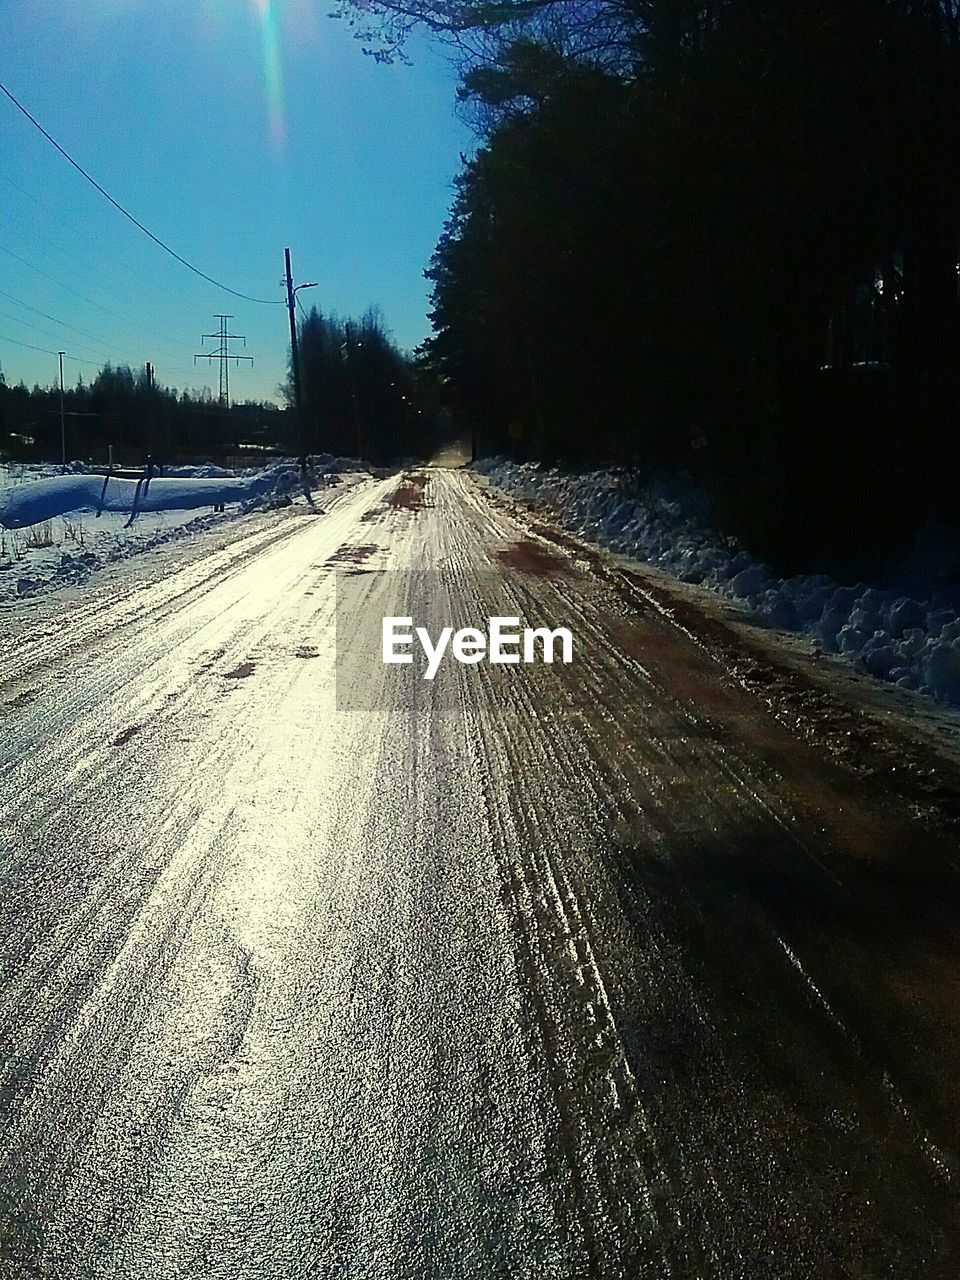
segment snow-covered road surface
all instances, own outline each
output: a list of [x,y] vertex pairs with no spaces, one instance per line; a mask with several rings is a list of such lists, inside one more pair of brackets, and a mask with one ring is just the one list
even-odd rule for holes
[[[70,608],[11,629],[0,653],[0,842],[5,887],[0,910],[0,1277],[67,1280],[218,1280],[716,1277],[956,1277],[960,949],[956,849],[925,834],[912,815],[790,733],[639,589],[538,535],[459,471],[429,470],[426,481],[367,480],[338,495],[322,517],[295,510],[250,520],[229,543],[90,590]],[[574,625],[577,660],[569,667],[521,667],[496,680],[487,667],[458,667],[392,705],[373,708],[351,664],[334,671],[334,578],[347,574],[360,638],[396,570],[444,570],[467,615],[504,613],[504,601]]]

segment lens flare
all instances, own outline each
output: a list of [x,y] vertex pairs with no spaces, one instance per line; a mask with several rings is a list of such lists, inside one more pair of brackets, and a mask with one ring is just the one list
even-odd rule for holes
[[264,83],[270,136],[275,151],[279,152],[283,149],[286,138],[286,123],[284,114],[279,31],[275,0],[251,0],[252,7],[260,22],[264,69]]

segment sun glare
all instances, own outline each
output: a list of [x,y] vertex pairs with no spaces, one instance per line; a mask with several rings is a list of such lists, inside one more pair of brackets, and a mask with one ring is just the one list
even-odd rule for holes
[[280,40],[276,3],[272,0],[249,0],[260,23],[263,61],[264,88],[270,137],[273,148],[278,153],[282,151],[286,140],[286,123],[283,100]]

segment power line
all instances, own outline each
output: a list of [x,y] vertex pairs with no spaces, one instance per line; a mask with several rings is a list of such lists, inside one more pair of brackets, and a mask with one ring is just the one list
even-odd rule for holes
[[[0,342],[6,343],[55,357],[60,354],[57,350],[49,349],[10,338],[5,335],[0,334]],[[95,360],[78,357],[64,351],[64,358],[73,362],[97,367],[102,369],[109,360]],[[189,370],[182,368],[175,368],[171,366],[165,366],[169,372],[189,374]]]
[[[101,353],[96,359],[84,359],[73,355],[68,358],[103,367],[114,360],[127,361],[131,358],[118,349],[110,350],[110,343],[101,343],[100,345],[109,348],[106,354]],[[36,332],[60,340],[57,334],[43,327],[1,310],[0,317]],[[190,369],[162,361],[162,367],[169,373],[177,374],[188,378],[193,374]],[[16,344],[51,354],[47,349],[9,339]],[[94,347],[82,342],[81,346],[87,346],[88,351],[97,351]],[[139,357],[134,357],[134,362],[139,363]],[[52,354],[57,354],[56,350]]]
[[[59,335],[43,326],[39,326],[32,322],[27,321],[22,318],[0,310],[0,318],[10,321],[22,327],[28,328],[35,333],[41,334],[48,337],[52,337],[58,342],[61,340]],[[93,351],[96,355],[96,348],[92,347],[85,343],[81,343],[80,346],[87,346],[88,351]],[[107,359],[110,357],[102,357]]]
[[[98,341],[96,345],[85,342],[78,344],[88,350],[95,358],[94,362],[108,363],[112,360],[125,361],[138,359],[111,348],[109,343]],[[61,336],[45,327],[6,312],[0,309],[0,318],[10,321],[35,333],[54,338],[58,343],[62,341]]]
[[[62,320],[31,305],[0,289],[0,296],[29,311],[76,333],[83,337],[90,338],[99,345],[106,347],[112,346],[98,336]],[[126,352],[129,358],[129,349],[115,348],[119,352]],[[137,359],[135,353],[132,358]]]
[[[131,274],[137,274],[140,269],[139,264],[134,264],[130,258],[112,246],[108,255],[92,236],[66,220],[60,212],[51,208],[27,190],[11,180],[7,175],[0,173],[0,182],[16,191],[72,235],[92,249],[100,261],[108,264],[110,270],[115,270],[118,264],[125,265]],[[149,288],[164,294],[179,305],[182,300],[181,295],[173,292],[158,281],[151,281]],[[72,259],[76,252],[47,240],[58,252]],[[37,239],[43,239],[37,235],[35,227],[31,225],[31,234]],[[96,282],[91,281],[98,289],[103,287]]]
[[[106,307],[69,286],[64,284],[54,276],[39,268],[18,254],[0,244],[0,251],[25,266],[32,271],[55,284],[62,290],[71,294],[75,297],[108,315],[125,323],[141,329],[145,332],[154,336],[155,332]],[[174,350],[173,346],[168,346],[168,350]],[[161,342],[161,346],[167,345]]]
[[[140,362],[140,357],[129,353],[126,349],[112,347],[110,343],[97,339],[97,343],[100,348],[106,348],[106,352],[101,351],[97,358],[84,361],[88,363],[104,365],[116,360]],[[0,309],[0,318],[11,321],[16,324],[60,341],[59,335],[50,330]],[[161,365],[168,371],[189,377],[192,371],[184,367],[174,365],[164,360]],[[47,313],[39,312],[0,290],[0,295],[8,297],[17,304],[45,317]],[[42,351],[46,349],[12,339],[7,339],[15,344]],[[97,352],[97,348],[85,343],[78,344],[87,347],[88,351]],[[64,327],[71,327],[53,317],[47,317]],[[72,355],[70,359],[82,359]]]
[[0,340],[17,346],[47,354],[55,355],[59,353],[41,347],[34,344],[30,344],[4,336],[0,335]]
[[[0,335],[0,342],[4,342],[21,347],[53,356],[58,356],[60,352],[44,348],[7,337],[4,335]],[[73,356],[68,353],[64,352],[64,358],[71,360],[78,363],[102,366],[102,361],[85,359]]]
[[6,86],[0,83],[0,90],[70,164],[113,206],[164,251],[196,275],[225,292],[248,301],[268,305],[283,305],[282,300],[257,298],[232,289],[202,271],[180,255],[142,223],[96,181],[47,131]]
[[[163,338],[159,331],[113,311],[62,282],[4,246],[0,244],[0,251],[7,254],[31,270],[56,284],[60,288],[98,309],[139,329],[153,338]],[[62,226],[80,239],[87,241],[97,249],[88,236],[84,236],[36,198],[0,173],[0,181],[27,197],[32,203],[59,222]],[[59,339],[57,335],[19,318],[0,311],[0,316],[13,320],[17,323]],[[165,358],[162,365],[169,371],[189,377],[191,370],[169,364]],[[171,354],[181,350],[164,340],[153,344],[162,350]],[[60,245],[52,245],[59,255],[66,258],[71,258],[71,251]],[[178,300],[176,295],[156,284],[151,284],[150,288],[157,288],[171,298]],[[88,275],[87,280],[96,288],[103,288],[98,282]],[[43,243],[43,238],[32,232],[34,238]],[[110,345],[101,339],[97,339],[103,345]],[[17,305],[25,306],[29,305],[18,301]],[[178,322],[170,321],[171,327]],[[52,317],[58,323],[64,323]]]

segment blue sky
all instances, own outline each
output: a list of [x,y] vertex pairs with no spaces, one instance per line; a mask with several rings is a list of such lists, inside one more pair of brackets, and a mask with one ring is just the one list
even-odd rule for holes
[[[345,25],[328,18],[329,0],[24,0],[6,2],[0,41],[0,78],[64,148],[143,223],[206,273],[243,293],[282,300],[283,248],[291,247],[295,278],[319,282],[301,300],[344,315],[378,304],[397,342],[410,349],[428,333],[428,284],[422,276],[446,217],[461,152],[471,149],[472,137],[454,111],[455,74],[442,50],[416,40],[409,49],[414,65],[384,66],[365,56]],[[215,312],[233,313],[232,331],[244,334],[255,365],[230,368],[232,398],[272,398],[285,372],[288,330],[284,307],[251,304],[209,286],[168,257],[109,206],[5,98],[0,98],[0,361],[8,382],[53,382],[57,359],[13,342],[69,352],[64,377],[92,377],[103,358],[139,365],[152,359],[161,383],[217,388],[217,366],[192,365],[202,334],[216,331]]]

